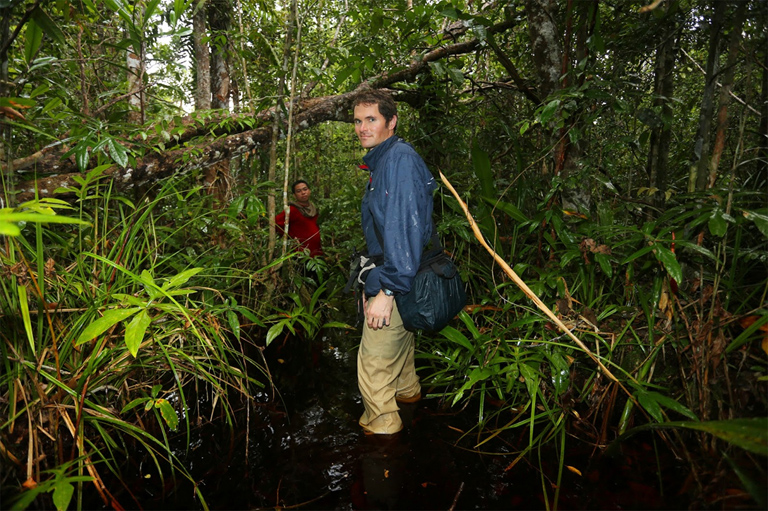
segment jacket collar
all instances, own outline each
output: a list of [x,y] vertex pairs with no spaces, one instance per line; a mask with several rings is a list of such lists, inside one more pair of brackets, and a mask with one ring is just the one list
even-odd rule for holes
[[376,170],[377,165],[382,159],[386,152],[396,143],[402,139],[396,135],[393,135],[386,140],[370,150],[362,159],[371,171]]

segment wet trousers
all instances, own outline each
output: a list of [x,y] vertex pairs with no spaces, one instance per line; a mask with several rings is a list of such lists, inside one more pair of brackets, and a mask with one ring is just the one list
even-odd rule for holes
[[358,384],[363,400],[365,410],[358,423],[368,432],[378,434],[393,434],[403,429],[396,398],[409,398],[421,393],[420,382],[415,370],[414,353],[415,349],[414,334],[405,329],[396,304],[394,304],[389,326],[376,330],[370,329],[365,323],[357,359],[358,371]]

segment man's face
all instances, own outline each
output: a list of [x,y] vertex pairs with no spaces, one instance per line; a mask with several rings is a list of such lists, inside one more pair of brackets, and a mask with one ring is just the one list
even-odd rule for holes
[[310,199],[311,192],[306,183],[300,183],[295,186],[293,193],[296,199],[299,203],[307,203]]
[[384,117],[380,112],[377,104],[359,104],[354,109],[354,117],[355,131],[361,143],[362,147],[369,149],[375,147],[386,140],[393,135],[397,121],[396,115],[387,123]]

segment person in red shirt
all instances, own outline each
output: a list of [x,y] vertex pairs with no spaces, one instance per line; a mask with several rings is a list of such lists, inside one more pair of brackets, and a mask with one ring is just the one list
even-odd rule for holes
[[[317,208],[310,200],[311,192],[306,181],[299,180],[292,184],[292,190],[295,198],[294,202],[289,203],[290,209],[288,235],[298,241],[301,247],[309,249],[310,256],[315,257],[323,254],[321,244],[320,230],[317,224],[318,214]],[[286,212],[284,211],[275,217],[275,223],[279,233],[284,233],[285,228]]]

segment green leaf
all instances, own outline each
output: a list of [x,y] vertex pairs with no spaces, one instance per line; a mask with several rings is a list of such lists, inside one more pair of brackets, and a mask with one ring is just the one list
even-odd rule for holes
[[161,287],[165,290],[177,288],[181,286],[187,282],[190,278],[197,274],[201,272],[205,268],[198,267],[182,271],[182,272],[169,278],[168,281]]
[[500,210],[509,216],[513,219],[519,222],[528,222],[529,220],[516,206],[508,202],[500,200],[496,200],[492,198],[488,197],[483,197],[483,200],[495,209]]
[[36,356],[36,350],[34,337],[32,327],[27,294],[26,285],[17,285],[17,289],[22,318],[25,330],[32,354]]
[[471,153],[472,161],[475,173],[480,183],[482,197],[496,198],[496,190],[494,182],[494,177],[492,172],[490,158],[488,154],[478,146],[476,142],[472,145]]
[[712,213],[709,219],[708,224],[709,230],[712,235],[720,237],[724,236],[727,230],[727,223],[722,211],[718,208],[715,208]]
[[0,222],[21,222],[44,223],[71,224],[75,224],[88,225],[88,222],[79,219],[62,216],[54,214],[48,214],[33,212],[14,212],[9,208],[0,210]]
[[120,412],[120,414],[123,414],[140,405],[148,401],[149,399],[150,398],[143,397],[141,398],[136,398],[126,405],[124,407]]
[[598,263],[603,271],[608,277],[612,277],[612,267],[610,257],[608,254],[600,253],[595,253],[595,259]]
[[80,335],[74,345],[79,345],[92,339],[100,335],[119,322],[124,320],[143,309],[137,307],[128,309],[111,309],[106,311],[104,315],[89,325],[85,329]]
[[728,456],[727,453],[723,452],[723,456],[731,466],[733,470],[737,475],[744,486],[758,505],[758,508],[763,509],[768,509],[768,495],[765,490],[765,483],[752,476]]
[[748,220],[752,220],[758,228],[763,235],[768,239],[768,215],[761,212],[755,211],[747,211],[745,210],[743,214]]
[[357,66],[349,67],[350,68],[343,69],[336,74],[335,86],[339,86],[345,82],[356,70],[357,72]]
[[21,229],[17,224],[0,219],[0,235],[13,236],[19,236],[21,233]]
[[74,491],[74,486],[69,482],[65,480],[61,480],[56,482],[53,493],[53,503],[58,511],[66,511],[69,507],[70,502]]
[[114,139],[110,138],[107,142],[107,146],[109,150],[110,157],[119,165],[124,168],[128,165],[128,150]]
[[75,147],[74,151],[76,158],[76,162],[78,166],[78,169],[82,172],[86,171],[89,161],[89,148],[90,140],[83,140]]
[[560,105],[561,101],[556,99],[547,104],[542,110],[540,116],[539,122],[544,125],[552,119],[556,113]]
[[484,380],[491,376],[494,373],[488,368],[480,368],[476,367],[469,373],[469,379],[456,393],[452,402],[452,406],[456,404],[463,396],[464,392],[470,389],[479,381]]
[[137,356],[138,350],[144,338],[146,331],[152,320],[147,310],[143,308],[132,320],[126,327],[125,338],[126,346],[133,357]]
[[625,265],[634,260],[652,251],[654,247],[652,246],[645,246],[639,250],[629,256],[622,261],[620,264]]
[[650,392],[642,391],[635,394],[638,402],[651,416],[655,420],[660,423],[664,421],[662,410],[658,402]]
[[266,344],[268,347],[276,337],[281,334],[286,324],[287,320],[284,320],[277,323],[271,327],[268,331],[266,339]]
[[762,326],[768,323],[768,314],[764,314],[751,324],[732,341],[729,344],[726,349],[726,353],[730,353],[752,339],[752,335]]
[[721,439],[751,452],[764,456],[768,456],[768,418],[763,417],[759,418],[748,418],[719,421],[697,422],[675,422],[663,424],[667,427],[679,427],[707,432]]
[[519,364],[520,373],[524,378],[527,389],[530,396],[533,397],[535,396],[538,390],[539,377],[536,369],[525,363]]
[[678,282],[682,282],[682,269],[673,252],[657,243],[654,247],[657,259],[661,262],[664,267],[669,274],[671,278]]
[[155,401],[155,407],[159,408],[161,415],[170,429],[174,431],[177,429],[179,422],[178,415],[173,407],[166,399],[160,398]]
[[237,314],[233,310],[229,309],[227,312],[227,318],[231,329],[235,336],[238,341],[240,340],[240,325],[239,320]]
[[42,42],[43,32],[41,27],[31,18],[27,23],[25,36],[24,57],[27,64],[31,64]]
[[[654,391],[644,391],[638,394],[638,400],[645,408],[645,403],[649,403],[652,401],[658,405],[658,406],[650,405],[655,409],[659,406],[663,406],[669,409],[677,412],[693,420],[698,420],[695,414],[688,408],[677,401],[669,397]],[[658,421],[663,423],[663,419]],[[659,417],[660,415],[660,407],[659,409]]]
[[46,35],[59,44],[65,44],[66,42],[64,34],[56,23],[44,10],[37,6],[32,13],[31,18],[42,30]]
[[460,332],[454,328],[450,326],[446,326],[440,333],[450,341],[460,345],[467,349],[470,352],[474,350],[473,346],[469,339]]
[[349,329],[353,329],[355,328],[346,323],[334,321],[329,322],[325,323],[320,327],[323,328],[332,328]]

